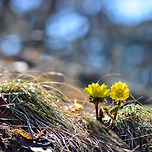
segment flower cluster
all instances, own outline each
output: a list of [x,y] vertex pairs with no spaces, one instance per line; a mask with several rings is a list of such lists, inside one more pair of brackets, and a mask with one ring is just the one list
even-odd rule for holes
[[[109,112],[107,112],[113,120],[115,120],[117,115],[118,110],[120,107],[121,103],[126,101],[126,100],[129,96],[129,91],[128,87],[126,83],[122,83],[120,80],[119,82],[112,85],[110,89],[108,89],[108,86],[104,84],[101,85],[101,86],[97,83],[93,83],[83,90],[88,94],[90,101],[94,103],[96,111],[96,116],[97,120],[99,119],[98,112],[98,106],[99,102],[102,102],[103,104],[107,101],[106,100],[105,98],[109,96],[115,101],[117,105],[114,107],[117,107],[114,114],[114,116]],[[100,110],[100,120],[103,116],[103,112],[106,110],[102,108]],[[108,110],[110,111],[114,111],[115,110]]]

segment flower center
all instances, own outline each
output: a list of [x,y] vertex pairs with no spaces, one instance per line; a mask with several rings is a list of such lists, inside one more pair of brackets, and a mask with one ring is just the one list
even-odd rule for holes
[[123,91],[120,89],[116,91],[116,96],[118,97],[122,97],[123,95]]

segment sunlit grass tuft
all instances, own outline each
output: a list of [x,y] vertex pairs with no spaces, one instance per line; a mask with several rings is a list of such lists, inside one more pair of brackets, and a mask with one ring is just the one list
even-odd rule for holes
[[[1,112],[0,119],[1,124],[0,129],[4,134],[0,137],[0,139],[4,144],[6,140],[4,137],[7,137],[7,145],[9,140],[11,144],[12,139],[22,147],[29,149],[32,149],[32,147],[45,147],[45,149],[50,149],[53,151],[102,151],[126,151],[125,149],[129,148],[119,137],[106,126],[96,120],[89,112],[90,111],[85,108],[86,98],[83,93],[83,92],[73,86],[66,84],[61,78],[61,81],[53,81],[52,77],[50,80],[50,75],[44,74],[38,71],[30,72],[23,73],[18,75],[7,72],[1,74],[0,90],[1,94],[0,98],[2,102],[0,108]],[[62,74],[56,73],[56,77],[61,76],[62,78]],[[79,95],[80,99],[78,99],[74,96],[75,94]],[[55,78],[55,73],[53,73],[53,77]],[[67,91],[63,90],[66,88]],[[82,108],[77,108],[78,106]]]
[[[51,72],[49,73],[42,73],[38,71],[30,71],[25,73],[19,74],[14,73],[14,74],[7,72],[1,73],[0,80],[0,132],[1,130],[0,142],[4,143],[4,149],[8,149],[8,143],[14,142],[27,150],[32,149],[34,147],[41,147],[55,151],[66,151],[78,152],[85,151],[83,152],[114,151],[123,152],[139,150],[140,151],[150,151],[152,148],[152,109],[144,106],[131,95],[133,99],[132,101],[127,101],[122,104],[118,105],[113,104],[102,107],[103,116],[98,119],[95,118],[95,113],[89,105],[89,102],[82,89],[79,89],[71,85],[65,83],[65,75],[58,73]],[[115,115],[116,111],[118,115]]]

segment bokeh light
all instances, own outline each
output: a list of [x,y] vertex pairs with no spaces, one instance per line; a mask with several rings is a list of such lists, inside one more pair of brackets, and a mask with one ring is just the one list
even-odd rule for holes
[[131,25],[135,25],[143,21],[150,20],[152,19],[151,14],[152,16],[152,0],[129,0],[125,1],[121,0],[108,0],[104,2],[104,5],[108,12],[108,16],[111,21],[115,23]]
[[21,50],[22,46],[22,44],[21,40],[18,36],[14,35],[8,35],[3,38],[2,39],[0,42],[0,47],[1,51],[4,55],[11,56],[17,55]]
[[43,0],[10,0],[10,4],[9,2],[10,7],[12,10],[14,12],[19,15],[21,15],[30,11],[39,7],[42,1]]
[[88,54],[98,54],[105,53],[104,50],[104,44],[105,46],[104,42],[101,37],[90,37],[88,38],[84,41],[83,46],[84,51]]
[[84,16],[76,12],[69,12],[65,10],[63,11],[62,11],[49,17],[46,23],[46,33],[48,37],[55,39],[63,39],[69,41],[75,40],[83,36],[88,32],[89,28],[89,23],[88,19]]
[[2,8],[4,0],[0,0],[0,13],[2,10]]
[[97,14],[97,12],[98,14],[100,10],[102,5],[102,1],[98,0],[92,0],[94,1],[88,0],[83,0],[82,3],[82,8],[85,14],[90,15],[92,16]]
[[43,34],[41,30],[36,30],[36,29],[32,31],[31,34],[31,38],[36,41],[38,41],[42,40]]
[[145,59],[145,52],[144,48],[140,45],[134,44],[135,45],[128,46],[125,50],[124,57],[126,62],[129,62],[127,63],[136,65],[139,64],[137,65],[144,63]]

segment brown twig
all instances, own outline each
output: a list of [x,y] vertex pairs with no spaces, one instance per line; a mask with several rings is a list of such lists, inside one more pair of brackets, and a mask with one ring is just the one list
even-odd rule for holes
[[94,106],[95,104],[96,114],[96,119],[99,120],[98,113],[98,102],[95,102]]

